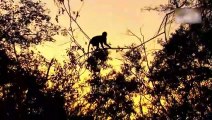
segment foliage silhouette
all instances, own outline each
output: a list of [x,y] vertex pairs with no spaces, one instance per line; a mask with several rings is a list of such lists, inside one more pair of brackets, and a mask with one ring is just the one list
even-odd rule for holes
[[[212,74],[211,63],[211,53],[212,49],[211,44],[212,33],[211,14],[212,2],[209,0],[198,0],[198,5],[193,1],[187,3],[183,0],[177,1],[171,0],[170,4],[158,7],[152,9],[161,11],[166,10],[172,11],[174,8],[188,5],[202,7],[202,24],[183,26],[173,33],[171,39],[166,38],[163,45],[163,49],[155,53],[155,58],[147,74],[144,65],[147,58],[142,44],[136,47],[135,45],[129,46],[128,51],[118,49],[117,52],[122,53],[121,63],[123,63],[120,67],[120,71],[115,71],[109,62],[110,58],[108,49],[104,50],[99,49],[92,52],[89,58],[82,61],[79,51],[84,52],[82,48],[76,41],[73,30],[70,25],[71,32],[70,36],[76,45],[67,50],[68,61],[64,61],[62,66],[55,58],[50,62],[40,55],[29,50],[30,46],[39,44],[45,41],[54,41],[53,36],[59,33],[60,27],[51,23],[48,15],[44,14],[46,11],[40,2],[33,2],[29,0],[21,0],[17,7],[11,0],[1,2],[0,7],[2,11],[0,18],[0,115],[1,119],[39,119],[37,120],[47,119],[60,120],[71,119],[137,119],[211,119],[212,113],[212,102],[211,79]],[[90,76],[86,81],[81,81],[80,74],[85,62]],[[101,72],[106,69],[112,69],[110,72],[103,76]],[[140,99],[136,107],[134,97],[136,96]],[[69,17],[78,25],[75,18],[69,14]],[[59,0],[60,4],[64,5],[64,0]],[[80,29],[86,37],[87,36],[81,28]],[[21,49],[18,54],[16,48]],[[64,8],[65,12],[72,13]],[[166,29],[164,31],[158,35],[165,33]],[[144,106],[147,109],[145,114]],[[162,24],[159,30],[164,26]],[[144,79],[149,76],[148,80]],[[51,82],[52,86],[48,87]]]
[[23,68],[22,68],[21,64],[14,59],[9,58],[6,53],[5,50],[0,50],[0,62],[1,66],[0,70],[1,72],[0,76],[1,80],[0,88],[1,88],[0,111],[0,115],[1,119],[5,120],[10,119],[59,119],[65,119],[66,117],[66,113],[63,108],[64,102],[63,94],[59,92],[42,92],[42,89],[46,86],[44,86],[46,81],[44,76],[36,70],[27,70]]
[[[138,68],[141,57],[139,50],[133,50],[135,49],[131,50],[127,51],[129,52],[124,52],[125,60],[129,59],[128,63],[122,65],[122,70],[121,72],[117,72],[113,70],[105,76],[104,77],[100,74],[102,69],[105,64],[106,68],[110,68],[105,63],[109,58],[107,57],[108,55],[107,51],[103,50],[97,50],[93,51],[91,56],[88,59],[87,63],[91,70],[91,78],[87,81],[91,88],[90,92],[84,97],[88,102],[90,107],[88,109],[87,115],[90,115],[95,117],[95,119],[131,119],[132,116],[136,114],[135,110],[133,105],[132,94],[139,91],[138,87],[142,85],[139,82],[138,78],[135,77],[129,78],[132,74],[130,73],[130,69],[136,69],[137,72],[140,71],[141,67],[139,67]],[[99,71],[95,71],[97,68]],[[125,74],[128,72],[130,74]]]
[[96,51],[95,49],[89,57],[88,56],[87,63],[87,68],[91,70],[93,72],[100,72],[100,67],[104,66],[106,64],[103,64],[107,61],[108,57],[108,51],[105,49],[96,49]]
[[[90,91],[85,95],[84,94],[83,99],[72,112],[77,114],[95,117],[97,119],[105,119],[109,118],[114,119],[129,119],[133,116],[138,119],[209,119],[211,114],[211,41],[209,40],[211,37],[211,0],[193,0],[189,1],[185,0],[170,0],[169,4],[160,6],[155,8],[146,8],[150,10],[165,11],[171,11],[165,17],[159,28],[158,33],[154,38],[165,33],[165,42],[161,51],[156,52],[152,66],[149,71],[149,73],[146,73],[143,64],[146,60],[146,55],[141,54],[143,49],[142,50],[143,44],[133,48],[126,52],[121,51],[124,53],[122,61],[123,63],[120,72],[112,71],[105,76],[100,75],[103,68],[111,68],[111,66],[107,64],[108,59],[110,59],[108,53],[100,50],[92,52],[92,55],[87,60],[87,69],[90,70],[90,79],[84,84],[88,83],[90,87]],[[171,16],[176,8],[181,7],[189,7],[187,6],[196,7],[202,7],[202,19],[203,21],[201,25],[193,25],[183,26],[175,32],[169,40],[166,34],[167,33],[166,26],[168,23],[172,23]],[[132,94],[139,94],[139,97],[146,100],[139,100],[139,112],[135,111],[134,107]],[[68,10],[65,5],[65,1],[58,0],[66,11],[71,19],[76,23],[80,30],[82,30]],[[143,109],[144,106],[148,109],[146,115]],[[148,80],[144,80],[145,77],[149,77]],[[86,36],[87,36],[84,31],[81,32]]]
[[212,51],[211,42],[212,35],[211,22],[211,13],[207,12],[211,10],[210,5],[211,7],[212,2],[208,0],[199,1],[200,4],[198,5],[203,7],[202,11],[202,16],[203,20],[201,24],[194,24],[187,27],[183,26],[174,33],[168,42],[168,43],[163,45],[164,48],[160,51],[156,53],[155,59],[151,68],[150,78],[154,86],[154,89],[148,93],[153,95],[156,101],[163,101],[163,105],[162,103],[157,106],[160,110],[157,114],[158,118],[165,116],[172,119],[211,119],[211,104],[212,100],[211,87],[212,72],[211,65],[212,56],[211,49]]
[[0,36],[1,40],[3,40],[13,44],[16,43],[23,45],[28,46],[33,43],[33,44],[37,44],[42,42],[43,41],[53,41],[55,40],[51,37],[55,35],[56,35],[59,29],[59,26],[53,25],[54,24],[50,22],[50,16],[46,15],[47,10],[44,9],[42,4],[40,3],[42,2],[35,2],[35,3],[29,0],[21,0],[19,4],[20,5],[15,5],[15,3],[11,0],[6,0],[1,2],[0,7],[1,11],[2,11],[0,19]]
[[92,77],[94,78],[90,80],[91,90],[90,94],[87,95],[86,98],[91,105],[91,106],[95,105],[95,109],[91,109],[88,113],[98,119],[104,118],[103,119],[109,118],[116,119],[130,119],[130,115],[136,112],[134,111],[133,107],[133,103],[132,99],[126,98],[130,96],[130,93],[137,90],[138,84],[135,80],[127,81],[124,76],[123,74],[117,74],[117,76],[112,79],[107,79],[99,78],[98,76]]
[[[62,93],[57,91],[45,91],[47,79],[44,72],[39,69],[40,66],[47,66],[48,64],[47,60],[41,55],[37,55],[32,51],[30,51],[28,47],[31,45],[40,43],[45,40],[48,41],[53,41],[52,36],[57,34],[59,27],[52,24],[48,15],[45,15],[45,10],[40,2],[34,2],[27,0],[21,0],[19,4],[15,5],[11,0],[1,1],[0,7],[1,11],[0,21],[0,97],[0,115],[1,119],[6,120],[16,120],[31,119],[35,120],[54,119],[58,120],[60,119],[65,120],[67,116],[64,108],[65,100]],[[15,43],[19,44],[20,53],[17,53]]]

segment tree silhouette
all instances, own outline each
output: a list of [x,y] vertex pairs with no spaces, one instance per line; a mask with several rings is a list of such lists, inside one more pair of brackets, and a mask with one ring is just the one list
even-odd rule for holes
[[[144,71],[140,64],[145,61],[144,60],[141,55],[140,49],[133,49],[126,51],[122,52],[123,54],[123,63],[125,63],[121,66],[121,70],[122,71],[118,72],[115,70],[113,70],[105,76],[101,76],[101,72],[104,68],[107,69],[111,67],[107,62],[109,58],[108,59],[109,54],[104,50],[97,50],[93,51],[87,61],[88,67],[91,71],[91,78],[86,82],[90,85],[91,89],[89,93],[84,96],[85,100],[87,101],[89,106],[87,109],[87,116],[94,116],[95,119],[131,119],[132,116],[136,117],[137,113],[134,108],[133,99],[133,94],[138,93],[139,93],[140,88],[145,87],[141,84],[143,80],[143,78],[139,75],[142,75]],[[135,71],[136,75],[132,73]],[[135,46],[131,46],[132,48]],[[121,52],[121,50],[117,51]],[[95,70],[98,69],[98,71]]]
[[[21,0],[18,5],[14,5],[13,1],[8,0],[1,3],[0,8],[2,10],[0,18],[0,118],[5,119],[92,119],[172,119],[210,119],[212,106],[211,85],[211,35],[212,31],[211,20],[211,9],[212,4],[210,0],[193,0],[189,2],[186,0],[169,0],[170,4],[150,9],[160,11],[169,10],[170,12],[165,16],[156,36],[146,41],[141,39],[130,31],[132,35],[136,37],[141,41],[141,45],[136,45],[129,46],[125,49],[121,48],[115,48],[119,53],[123,55],[120,59],[122,63],[120,71],[116,71],[108,61],[112,59],[110,56],[110,51],[115,49],[100,50],[102,49],[92,51],[90,56],[86,58],[85,50],[78,44],[73,27],[74,22],[81,32],[89,39],[87,35],[77,22],[80,11],[71,11],[70,4],[65,4],[65,0],[58,0],[61,6],[59,9],[59,14],[67,13],[70,18],[70,25],[68,29],[63,29],[63,34],[69,35],[70,39],[72,43],[70,49],[67,50],[68,61],[64,61],[62,65],[53,58],[49,63],[44,57],[29,50],[30,46],[39,44],[45,41],[54,41],[53,36],[59,33],[59,27],[51,23],[48,15],[44,14],[46,11],[40,2],[33,2],[29,0]],[[182,26],[172,34],[170,40],[167,36],[166,25],[174,21],[169,16],[173,13],[175,8],[188,6],[201,7],[202,20],[201,24]],[[152,65],[149,65],[147,58],[147,52],[144,44],[163,34],[165,36],[163,49],[156,53]],[[84,69],[90,76],[85,81],[81,81],[81,75]],[[113,69],[104,76],[101,74],[104,69]],[[135,104],[134,96],[139,96],[140,100],[137,106]],[[50,88],[46,87],[49,81],[53,84]],[[147,63],[148,73],[146,71],[144,63]],[[144,106],[148,109],[145,114]],[[59,22],[57,14],[56,21]],[[88,91],[84,90],[86,88],[90,89]]]
[[[64,109],[65,100],[61,92],[54,91],[50,92],[45,90],[46,78],[46,73],[39,70],[40,65],[46,66],[50,64],[47,61],[43,56],[35,54],[32,50],[31,52],[28,47],[31,45],[40,43],[44,40],[49,41],[53,41],[52,35],[56,35],[60,27],[53,25],[50,21],[50,17],[45,14],[45,10],[40,2],[33,2],[29,0],[22,0],[16,6],[13,1],[7,0],[9,1],[1,1],[0,7],[1,11],[0,21],[0,97],[0,115],[1,119],[6,120],[10,119],[11,120],[35,119],[39,120],[50,119],[66,119],[66,113]],[[20,48],[20,53],[17,53],[16,48]]]
[[154,89],[148,93],[153,95],[156,101],[163,101],[163,103],[156,105],[161,111],[157,113],[158,118],[165,116],[172,119],[211,119],[211,101],[212,103],[211,94],[211,77],[212,73],[211,66],[211,59],[212,57],[211,52],[212,48],[210,39],[212,38],[211,33],[211,13],[209,13],[211,6],[211,1],[207,0],[199,1],[197,2],[201,3],[196,5],[198,7],[203,7],[202,12],[201,10],[203,23],[190,25],[188,27],[182,26],[175,32],[167,43],[163,45],[164,48],[160,51],[156,53],[155,59],[151,68],[150,73],[150,78],[154,86]]

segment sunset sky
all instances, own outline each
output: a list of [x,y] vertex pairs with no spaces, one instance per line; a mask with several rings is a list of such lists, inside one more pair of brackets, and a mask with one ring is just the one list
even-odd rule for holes
[[[164,13],[162,13],[151,11],[150,12],[146,11],[141,12],[141,8],[148,6],[157,6],[164,3],[169,1],[159,0],[135,0],[131,1],[115,0],[85,0],[84,5],[83,5],[80,13],[80,17],[78,18],[78,22],[83,29],[90,38],[96,35],[100,35],[104,31],[108,32],[108,41],[111,45],[113,47],[128,45],[135,43],[139,44],[139,40],[134,37],[130,36],[126,34],[127,29],[129,29],[136,34],[139,35],[140,27],[141,27],[146,40],[154,36],[155,35],[164,16]],[[65,54],[65,49],[71,45],[67,43],[69,41],[69,37],[56,36],[57,42],[55,43],[47,43],[42,46],[37,47],[43,54],[50,59],[54,57],[58,58],[62,60],[64,58],[60,56]],[[49,0],[45,7],[50,8],[52,19],[55,23],[55,16],[58,10],[53,0]],[[65,27],[69,27],[69,19],[66,15],[59,17],[59,24]],[[71,0],[71,10],[78,10],[81,8],[81,4],[80,0]],[[78,42],[87,49],[87,45],[86,47],[84,43],[89,41],[83,35],[79,33],[80,34],[76,34]],[[155,40],[147,44],[147,49],[153,49],[158,48],[156,41]],[[68,44],[62,44],[66,43]],[[42,1],[45,2],[47,1]]]

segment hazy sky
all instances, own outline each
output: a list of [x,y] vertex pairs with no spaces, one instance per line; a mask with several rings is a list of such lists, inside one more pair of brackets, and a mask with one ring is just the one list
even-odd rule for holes
[[[133,37],[126,35],[127,28],[131,30],[139,36],[139,30],[142,26],[142,31],[144,35],[146,40],[154,36],[161,22],[164,15],[163,13],[153,12],[155,11],[147,12],[149,11],[142,12],[141,9],[146,6],[156,6],[164,3],[168,1],[164,0],[130,0],[132,1],[126,0],[85,0],[84,4],[82,8],[78,22],[86,33],[87,33],[90,38],[94,37],[93,36],[101,34],[104,30],[108,32],[108,42],[112,44],[112,47],[117,47],[117,45],[121,46],[128,45],[135,43],[140,43],[135,37]],[[64,43],[69,41],[69,39],[64,37],[57,37],[58,41],[55,43],[45,44],[43,49],[40,51],[43,51],[47,57],[56,57],[62,54],[65,54],[65,48],[69,48],[69,44],[61,45],[60,44]],[[53,0],[48,0],[47,7],[53,12],[51,13],[53,20],[57,10],[57,8]],[[77,10],[81,7],[80,4],[80,0],[71,0],[71,6],[72,10]],[[59,18],[60,24],[64,26],[68,26],[69,22],[68,17],[63,16]],[[84,46],[84,43],[89,41],[87,39],[79,34],[78,39],[79,43]],[[156,40],[146,45],[149,49],[156,48]],[[43,2],[47,1],[42,0]]]

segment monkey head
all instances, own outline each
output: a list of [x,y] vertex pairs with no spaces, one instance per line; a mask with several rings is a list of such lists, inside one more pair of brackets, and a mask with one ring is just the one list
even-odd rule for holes
[[102,36],[106,37],[107,36],[107,32],[104,32],[103,31]]

